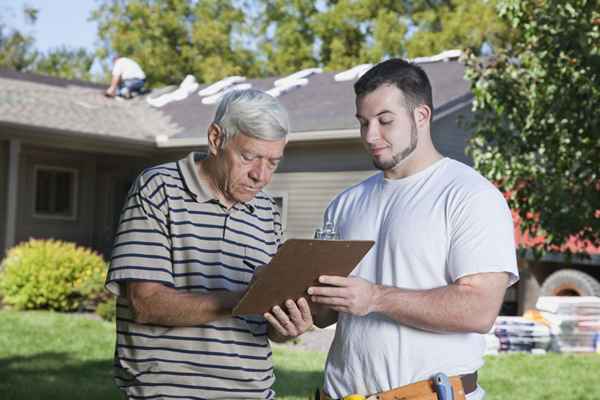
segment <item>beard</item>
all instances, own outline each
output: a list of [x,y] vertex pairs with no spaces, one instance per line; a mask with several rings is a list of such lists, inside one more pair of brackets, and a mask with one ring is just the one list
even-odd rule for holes
[[411,121],[410,143],[406,148],[397,153],[392,156],[392,159],[388,160],[383,160],[379,161],[373,158],[373,163],[374,167],[380,170],[386,171],[394,168],[413,153],[417,146],[418,142],[418,137],[416,125],[414,121]]

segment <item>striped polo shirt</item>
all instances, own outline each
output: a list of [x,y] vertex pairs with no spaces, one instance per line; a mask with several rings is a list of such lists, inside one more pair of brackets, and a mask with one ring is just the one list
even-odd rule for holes
[[134,323],[122,284],[131,281],[146,281],[159,282],[182,292],[243,291],[252,279],[255,267],[269,262],[280,244],[282,237],[280,215],[273,199],[262,191],[249,203],[237,203],[228,210],[211,195],[207,185],[198,175],[196,162],[206,156],[192,152],[186,159],[144,170],[130,189],[117,232],[106,287],[117,296],[117,339],[115,357],[115,380],[129,398],[140,399],[270,399],[275,396],[271,388],[274,381],[271,349],[267,337],[267,323],[262,316],[231,317],[196,326],[178,327]]

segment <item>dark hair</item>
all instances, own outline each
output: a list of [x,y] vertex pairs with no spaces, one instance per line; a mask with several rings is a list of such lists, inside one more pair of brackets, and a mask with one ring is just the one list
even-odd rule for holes
[[411,114],[417,106],[424,104],[430,108],[433,117],[433,112],[432,91],[430,82],[425,72],[420,66],[401,59],[390,59],[376,65],[366,72],[354,85],[354,90],[357,97],[366,95],[376,90],[381,86],[386,84],[395,86],[403,93],[405,101],[405,106]]

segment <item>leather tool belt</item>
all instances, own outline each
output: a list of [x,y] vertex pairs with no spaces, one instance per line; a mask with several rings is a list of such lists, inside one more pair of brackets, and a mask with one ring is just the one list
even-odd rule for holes
[[[372,395],[366,396],[367,400],[438,400],[433,381],[431,379],[417,382]],[[449,377],[449,381],[452,387],[453,395],[454,400],[465,400],[465,396],[476,390],[477,386],[477,371],[470,374]],[[325,394],[322,390],[318,390],[314,400],[334,400]]]

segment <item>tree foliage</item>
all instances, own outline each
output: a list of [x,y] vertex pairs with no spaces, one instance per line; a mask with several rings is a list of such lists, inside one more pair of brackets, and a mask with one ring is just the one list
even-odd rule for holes
[[179,83],[187,74],[191,74],[201,81],[213,81],[228,75],[244,74],[250,76],[258,74],[254,54],[244,46],[245,31],[248,25],[242,8],[235,6],[231,0],[206,0],[202,1],[180,0],[141,0],[119,1],[105,0],[93,13],[92,18],[98,22],[100,39],[104,42],[99,56],[106,58],[115,53],[131,57],[140,63],[146,72],[149,83],[154,86]]
[[54,76],[66,79],[75,79],[87,81],[94,80],[91,72],[91,68],[95,58],[93,53],[82,48],[74,49],[65,46],[49,50],[47,53],[39,54],[32,70],[37,73]]
[[478,112],[476,131],[469,148],[477,168],[500,185],[503,190],[510,195],[510,203],[519,213],[522,220],[521,230],[533,237],[543,236],[544,240],[538,248],[538,256],[545,251],[557,250],[575,236],[585,244],[600,245],[600,132],[600,8],[597,0],[503,0],[498,5],[500,15],[518,31],[508,47],[486,63],[474,56],[469,56],[467,75],[470,79],[475,97],[474,108]]
[[358,64],[378,62],[387,57],[407,56],[412,57],[431,55],[449,48],[472,48],[478,52],[484,42],[494,46],[503,41],[508,27],[495,15],[494,0],[257,0],[253,1],[235,0],[103,0],[92,16],[99,23],[99,35],[103,42],[100,58],[107,59],[114,52],[135,58],[147,72],[150,84],[157,85],[178,83],[186,74],[193,74],[199,81],[211,81],[228,75],[239,74],[251,76],[281,75],[312,67],[322,67],[328,70],[341,70]]
[[[0,67],[26,72],[33,72],[68,79],[92,80],[91,69],[94,59],[93,53],[82,48],[72,49],[65,46],[43,52],[38,51],[35,47],[35,40],[31,35],[7,26],[0,15]],[[38,17],[38,10],[31,7],[24,7],[23,14],[27,23],[34,26]]]
[[472,48],[477,53],[485,42],[492,47],[504,42],[508,33],[508,25],[499,19],[494,8],[495,1],[475,0],[304,0],[262,0],[257,3],[262,7],[257,23],[259,28],[258,37],[263,50],[263,57],[267,60],[266,72],[270,74],[286,73],[308,66],[322,66],[329,70],[338,70],[362,63],[377,62],[386,57],[412,57],[432,55],[451,48]]

